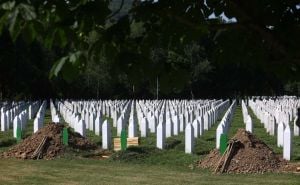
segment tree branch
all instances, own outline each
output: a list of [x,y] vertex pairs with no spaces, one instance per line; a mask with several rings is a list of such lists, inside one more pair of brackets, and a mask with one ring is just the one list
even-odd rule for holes
[[113,17],[119,13],[123,7],[124,5],[124,0],[122,0],[120,6],[116,11],[109,15],[106,19],[107,20]]

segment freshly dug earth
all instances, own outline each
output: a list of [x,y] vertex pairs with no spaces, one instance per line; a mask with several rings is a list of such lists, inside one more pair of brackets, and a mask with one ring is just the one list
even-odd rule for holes
[[[47,138],[45,145],[41,153],[40,158],[47,159],[52,159],[62,154],[63,154],[65,147],[62,142],[62,133],[64,125],[60,124],[50,123],[45,126],[32,135],[23,140],[23,141],[7,151],[1,154],[1,157],[8,158],[12,157],[16,158],[27,159],[31,159],[34,152],[38,147],[42,141],[44,137],[48,137]],[[87,150],[96,149],[96,145],[92,143],[87,139],[83,137],[79,134],[73,132],[68,129],[69,137],[69,141],[68,143],[70,147],[77,149],[83,150]]]
[[[273,172],[280,171],[280,169],[288,163],[274,154],[271,148],[270,148],[262,141],[258,139],[252,134],[244,129],[239,129],[236,134],[231,140],[231,142],[236,141],[236,144],[231,156],[228,160],[228,164],[224,171],[228,173],[256,173]],[[203,168],[208,168],[214,170],[218,167],[221,168],[225,161],[225,157],[221,158],[222,156],[217,149],[214,149],[203,160],[198,162],[197,166]],[[220,170],[216,171],[219,172]]]

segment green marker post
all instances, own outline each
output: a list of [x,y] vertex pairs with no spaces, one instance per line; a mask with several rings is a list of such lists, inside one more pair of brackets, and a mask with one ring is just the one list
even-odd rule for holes
[[68,130],[69,129],[65,128],[63,130],[63,144],[66,146],[68,146],[68,137],[69,133],[68,135]]
[[220,141],[220,153],[223,154],[224,154],[225,151],[227,147],[228,137],[227,139],[227,134],[221,134]]
[[17,142],[20,142],[22,138],[22,132],[20,128],[17,128]]
[[127,146],[127,137],[126,130],[122,130],[121,133],[121,150],[126,150]]

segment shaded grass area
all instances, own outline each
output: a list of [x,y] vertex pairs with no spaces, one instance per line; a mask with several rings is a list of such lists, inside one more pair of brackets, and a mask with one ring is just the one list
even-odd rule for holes
[[[268,134],[267,135],[266,129],[265,129],[263,124],[254,114],[251,108],[249,107],[248,106],[248,111],[252,119],[253,123],[253,132],[258,138],[262,140],[270,147],[271,147],[276,154],[282,155],[283,151],[282,147],[277,147],[277,135],[272,136]],[[292,161],[300,160],[300,136],[293,136],[292,141],[293,150],[292,151]],[[293,133],[293,125],[291,122],[291,130]]]

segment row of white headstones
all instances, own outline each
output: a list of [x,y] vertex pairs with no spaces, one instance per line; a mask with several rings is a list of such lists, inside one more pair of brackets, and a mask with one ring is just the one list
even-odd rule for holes
[[219,149],[220,147],[220,139],[222,134],[227,134],[235,111],[236,105],[236,101],[234,100],[227,111],[226,112],[219,124],[216,130],[216,148]]
[[[160,149],[165,149],[165,142],[166,138],[178,135],[181,131],[185,133],[185,153],[193,153],[196,138],[203,134],[204,130],[210,129],[217,120],[229,106],[229,100],[224,101],[220,100],[200,100],[194,101],[180,100],[162,100],[158,101],[142,100],[137,101],[127,100],[120,100],[112,101],[108,101],[56,101],[56,106],[66,123],[84,137],[86,133],[86,129],[93,131],[97,135],[102,135],[102,148],[107,149],[111,148],[111,126],[105,118],[104,115],[112,118],[113,122],[112,126],[117,128],[117,135],[120,136],[121,131],[127,127],[129,138],[136,137],[138,136],[137,128],[139,128],[141,138],[142,137],[147,137],[149,133],[156,133],[156,147]],[[224,116],[223,120],[227,120],[229,116],[233,116],[231,111],[230,114]],[[57,112],[54,105],[50,112]]]
[[[43,102],[41,107],[40,108],[40,103],[39,101],[31,102],[26,102],[22,101],[22,102],[7,104],[1,108],[1,120],[0,118],[1,126],[1,131],[3,132],[7,131],[12,128],[13,128],[13,137],[17,139],[17,130],[20,129],[21,131],[24,130],[29,120],[33,119],[34,118],[34,130],[33,131],[35,132],[43,126],[45,110],[46,108],[46,101]],[[36,115],[35,119],[34,117],[35,115]]]
[[283,147],[283,158],[290,161],[292,154],[292,139],[293,133],[291,132],[290,125],[291,122],[294,121],[294,135],[299,137],[299,127],[295,124],[297,120],[297,108],[300,107],[300,100],[298,99],[288,97],[285,97],[274,100],[270,99],[265,99],[261,100],[257,99],[256,100],[252,99],[249,100],[249,106],[264,126],[268,134],[273,136],[277,136],[277,147]]

